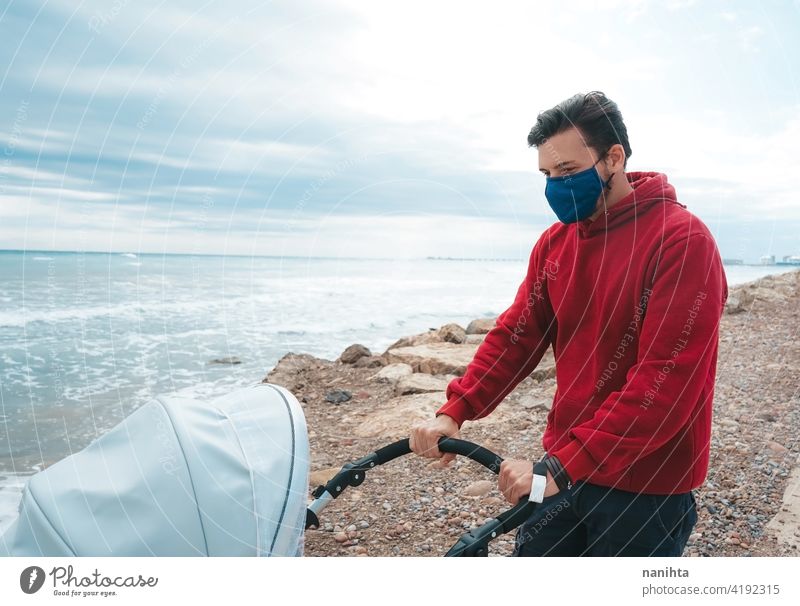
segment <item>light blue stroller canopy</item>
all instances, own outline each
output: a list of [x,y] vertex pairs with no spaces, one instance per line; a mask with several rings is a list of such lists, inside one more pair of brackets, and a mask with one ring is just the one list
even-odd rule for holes
[[283,387],[259,382],[208,402],[173,394],[156,397],[83,449],[30,477],[23,491],[18,517],[0,538],[0,556],[302,556],[309,475],[309,445],[304,414],[295,397]]

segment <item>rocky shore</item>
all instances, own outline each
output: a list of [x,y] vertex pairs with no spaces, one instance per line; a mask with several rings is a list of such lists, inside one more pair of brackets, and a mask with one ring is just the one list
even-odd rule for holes
[[[765,278],[731,289],[721,327],[710,468],[705,484],[694,492],[698,503],[698,521],[684,556],[774,556],[797,555],[800,538],[800,474],[797,470],[800,426],[800,270]],[[495,319],[476,319],[465,328],[452,323],[417,335],[402,337],[379,355],[356,343],[347,348],[337,360],[327,360],[300,353],[287,353],[263,380],[285,386],[302,402],[307,419],[312,457],[310,490],[329,479],[344,464],[408,434],[413,423],[430,417],[445,400],[446,383],[463,372]],[[507,508],[493,474],[461,456],[448,468],[411,454],[371,471],[363,485],[349,489],[323,512],[320,529],[306,531],[305,553],[310,556],[441,556],[463,532]],[[522,382],[490,416],[462,427],[462,438],[484,445],[505,457],[535,459],[542,455],[541,437],[555,390],[555,365],[551,350],[533,373]],[[513,533],[491,543],[492,556],[509,555],[513,546]]]

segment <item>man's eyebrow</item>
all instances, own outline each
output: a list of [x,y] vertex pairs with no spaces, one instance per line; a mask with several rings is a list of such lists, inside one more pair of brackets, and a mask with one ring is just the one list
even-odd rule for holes
[[[556,164],[556,168],[561,167],[563,167],[576,164],[574,163],[576,162],[569,160],[565,161],[561,161]],[[543,169],[539,168],[540,172],[543,172],[548,169]]]

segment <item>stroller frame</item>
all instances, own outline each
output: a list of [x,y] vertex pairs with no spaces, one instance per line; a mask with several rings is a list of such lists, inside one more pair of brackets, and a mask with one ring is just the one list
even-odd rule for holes
[[[363,483],[367,471],[405,455],[411,453],[409,439],[405,438],[381,448],[359,459],[345,464],[338,473],[325,484],[317,487],[312,493],[314,500],[308,505],[305,528],[319,527],[319,514],[349,486],[358,486]],[[464,533],[445,555],[445,557],[488,557],[488,545],[493,539],[518,527],[534,512],[539,503],[529,501],[527,495],[520,499],[519,503],[487,522]],[[443,437],[438,442],[439,451],[446,453],[453,453],[467,457],[479,463],[494,473],[498,474],[503,458],[489,450],[471,442],[455,438]]]

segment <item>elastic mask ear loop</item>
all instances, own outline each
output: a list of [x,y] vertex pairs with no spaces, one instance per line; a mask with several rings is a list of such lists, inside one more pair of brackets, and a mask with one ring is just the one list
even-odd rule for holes
[[[603,186],[603,190],[610,191],[611,187],[611,182],[612,178],[616,175],[616,172],[613,172],[608,178],[605,182]],[[607,155],[608,151],[607,149],[603,154],[598,160],[602,159]]]
[[[608,216],[609,211],[606,205],[606,200],[608,192],[610,192],[611,188],[611,179],[615,176],[616,172],[610,175],[603,185],[602,194],[602,204],[604,209],[604,213]],[[607,155],[608,150],[606,150],[601,156],[598,161],[603,158]],[[601,182],[603,181],[601,177]]]

